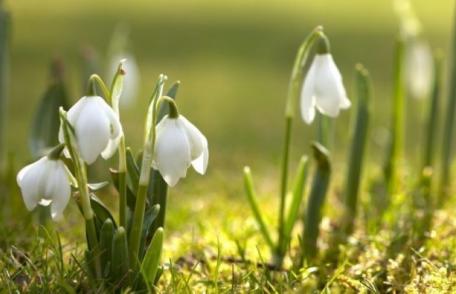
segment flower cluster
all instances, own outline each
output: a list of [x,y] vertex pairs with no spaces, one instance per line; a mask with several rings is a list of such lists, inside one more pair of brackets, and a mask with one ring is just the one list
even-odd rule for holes
[[[190,122],[178,112],[174,118],[168,115],[156,126],[156,140],[152,166],[159,171],[169,186],[175,186],[180,179],[186,176],[187,170],[191,164],[198,173],[205,174],[208,162],[208,143],[206,137]],[[68,110],[66,117],[74,132],[78,151],[82,159],[89,165],[94,163],[100,155],[103,159],[108,159],[114,155],[119,146],[120,139],[124,135],[119,116],[107,102],[102,97],[95,95],[89,95],[83,97]],[[70,180],[72,176],[59,156],[46,156],[23,168],[17,175],[17,182],[21,190],[27,209],[32,210],[39,204],[44,206],[51,205],[51,212],[54,219],[60,217],[70,198],[71,189]],[[58,134],[60,143],[65,144],[64,134],[62,125]],[[66,147],[64,153],[67,157],[71,157]]]

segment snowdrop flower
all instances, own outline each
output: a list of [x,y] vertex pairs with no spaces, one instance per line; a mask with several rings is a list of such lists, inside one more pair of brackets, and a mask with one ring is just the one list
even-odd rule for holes
[[46,156],[33,163],[22,168],[17,175],[17,182],[19,186],[27,209],[31,211],[38,205],[46,206],[51,205],[51,215],[53,219],[57,219],[61,218],[63,212],[70,198],[71,190],[68,172],[63,162],[59,159],[53,159],[48,156]]
[[[98,96],[84,96],[67,112],[67,119],[74,129],[79,150],[81,156],[88,164],[92,164],[100,154],[105,159],[110,158],[115,152],[118,146],[121,137],[123,133],[121,125],[118,116],[106,102],[104,99]],[[62,144],[64,142],[63,129],[60,127],[59,140]]]
[[315,109],[325,115],[332,117],[337,117],[341,109],[346,109],[350,107],[351,103],[348,98],[342,81],[342,77],[329,51],[329,45],[326,37],[322,36],[318,45],[317,53],[314,58],[303,83],[300,100],[301,102],[301,112],[303,120],[308,124],[312,123],[315,117]]
[[209,154],[208,151],[208,142],[204,135],[190,122],[182,115],[177,114],[177,116],[167,115],[160,121],[156,128],[157,133],[155,147],[153,167],[159,170],[164,179],[169,186],[175,186],[180,179],[186,176],[187,170],[191,164],[199,174],[205,174],[207,167]]
[[427,97],[429,94],[431,89],[433,77],[433,59],[431,50],[426,42],[414,39],[407,45],[406,58],[406,75],[407,87],[413,97],[418,99]]

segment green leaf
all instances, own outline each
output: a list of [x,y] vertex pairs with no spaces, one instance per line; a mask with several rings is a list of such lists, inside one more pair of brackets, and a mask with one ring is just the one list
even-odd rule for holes
[[344,220],[345,229],[347,233],[351,232],[356,214],[358,202],[358,196],[361,179],[364,156],[366,146],[370,114],[369,109],[369,102],[371,94],[369,75],[366,69],[359,64],[356,69],[357,103],[357,111],[355,120],[351,129],[351,138],[350,142],[352,142],[348,160],[348,168],[345,186],[345,206],[346,210]]
[[[155,234],[155,230],[159,228],[154,229],[153,225],[158,216],[161,209],[159,204],[155,204],[150,208],[147,209],[145,213],[143,224],[143,228],[142,239],[141,245],[140,252],[144,252],[144,247],[147,246],[152,238]],[[143,256],[143,254],[140,255]]]
[[322,211],[325,201],[330,179],[331,169],[329,155],[329,153],[325,147],[317,143],[313,143],[312,147],[314,154],[314,158],[316,162],[316,170],[313,179],[311,190],[309,195],[306,213],[304,216],[304,223],[303,240],[301,250],[302,250],[300,263],[301,267],[305,258],[306,261],[311,261],[317,256],[317,241],[319,234],[319,228],[322,217]]
[[254,190],[254,186],[252,177],[251,172],[249,167],[244,167],[244,184],[247,197],[249,203],[260,230],[267,244],[271,250],[274,250],[274,244],[271,237],[256,199],[256,194]]
[[62,65],[59,61],[55,61],[52,65],[51,74],[51,82],[44,95],[43,95],[35,113],[29,139],[31,151],[34,157],[42,156],[47,149],[57,144],[58,144],[58,133],[60,125],[59,112],[59,107],[67,108],[68,104],[67,100],[68,100],[66,88],[63,81],[63,72]]
[[112,253],[112,247],[114,235],[115,228],[110,218],[106,219],[101,228],[100,239],[101,264],[104,276],[109,275],[110,269],[110,264]]
[[132,153],[131,148],[127,147],[126,150],[127,170],[127,185],[134,195],[136,195],[138,187],[139,179],[139,174],[140,170],[137,164],[136,163],[135,158]]
[[285,244],[283,244],[284,248],[285,249],[290,241],[292,232],[293,229],[299,214],[300,207],[303,199],[305,187],[306,180],[308,172],[308,160],[307,156],[303,156],[300,161],[297,170],[296,176],[293,187],[291,203],[289,208],[284,228],[284,234]]
[[128,250],[127,235],[125,230],[123,227],[119,227],[114,235],[112,246],[111,269],[112,267],[111,276],[114,283],[118,285],[124,285],[128,283],[129,277],[128,270],[129,272],[129,261]]
[[141,272],[147,284],[150,292],[152,290],[156,280],[155,280],[157,273],[160,261],[161,254],[163,245],[163,228],[158,228],[155,233],[151,242],[147,250],[143,261],[141,265]]
[[92,209],[96,217],[96,219],[101,229],[101,225],[108,219],[110,219],[115,227],[116,227],[115,219],[114,218],[111,213],[109,209],[95,194],[91,193],[90,198]]

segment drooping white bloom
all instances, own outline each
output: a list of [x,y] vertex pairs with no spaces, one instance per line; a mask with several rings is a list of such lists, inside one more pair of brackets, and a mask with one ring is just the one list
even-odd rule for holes
[[418,99],[428,97],[432,86],[433,74],[433,59],[430,47],[426,42],[419,40],[413,40],[407,45],[406,56],[406,75],[407,87],[413,97]]
[[304,81],[302,88],[300,101],[301,105],[301,113],[304,121],[308,124],[312,123],[315,117],[315,109],[316,109],[323,114],[332,117],[337,117],[341,109],[346,109],[350,107],[351,103],[348,98],[342,81],[342,77],[330,53],[326,53],[322,54],[316,54]]
[[[116,151],[121,136],[123,132],[118,116],[106,102],[104,99],[98,96],[84,96],[67,112],[67,119],[74,129],[79,150],[81,157],[89,164],[93,163],[100,154],[105,159],[110,158]],[[60,127],[59,140],[62,144],[64,141],[63,130]]]
[[71,190],[68,172],[64,164],[61,160],[53,160],[46,156],[33,163],[22,168],[17,175],[17,182],[21,190],[26,208],[31,211],[39,204],[43,206],[51,205],[51,215],[53,219],[57,219],[61,217],[64,210],[70,198]]
[[191,164],[199,174],[205,174],[207,167],[209,154],[208,149],[208,143],[205,137],[194,125],[181,115],[176,118],[170,118],[167,114],[160,122],[157,126],[157,132],[154,156],[153,167],[159,170],[164,179],[169,186],[175,186],[180,179],[186,176],[187,170]]
[[135,59],[133,55],[129,53],[124,54],[118,54],[113,57],[111,61],[109,69],[110,79],[114,78],[113,74],[117,71],[116,70],[119,64],[119,60],[123,61],[122,67],[125,72],[125,76],[123,82],[122,95],[120,100],[120,104],[123,105],[128,106],[134,103],[137,97],[140,80],[140,75],[138,66]]

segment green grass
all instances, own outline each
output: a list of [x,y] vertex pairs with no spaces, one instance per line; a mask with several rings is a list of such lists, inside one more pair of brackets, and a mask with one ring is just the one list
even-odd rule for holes
[[[380,175],[379,164],[383,158],[385,141],[380,140],[389,121],[388,116],[392,91],[392,56],[396,21],[389,1],[302,1],[301,5],[294,1],[138,1],[134,3],[105,1],[7,1],[14,18],[12,57],[11,97],[9,118],[8,146],[16,155],[16,169],[29,159],[27,137],[35,107],[46,86],[49,61],[56,55],[65,60],[67,81],[74,101],[82,94],[81,70],[79,52],[82,46],[90,44],[103,56],[116,23],[123,22],[130,24],[133,50],[140,65],[142,86],[139,104],[122,112],[129,145],[137,149],[140,145],[146,103],[158,74],[165,71],[172,80],[182,80],[179,98],[180,109],[208,136],[211,154],[208,175],[202,178],[193,172],[170,193],[164,253],[165,273],[159,285],[162,292],[236,292],[255,291],[259,293],[289,292],[319,288],[339,292],[367,292],[404,291],[421,294],[424,290],[451,293],[456,285],[455,267],[454,210],[456,203],[452,199],[443,210],[437,211],[433,225],[424,239],[416,238],[410,228],[421,218],[410,211],[417,155],[416,142],[421,139],[421,132],[409,132],[406,140],[409,165],[398,196],[383,225],[376,229],[368,207],[376,193],[369,190],[369,184]],[[338,120],[332,184],[325,209],[319,246],[325,254],[320,256],[318,269],[311,267],[299,274],[288,271],[277,271],[267,268],[270,256],[249,209],[243,190],[242,165],[250,165],[254,170],[260,205],[272,230],[276,220],[274,213],[278,205],[277,172],[281,148],[283,107],[292,63],[298,46],[308,32],[317,24],[323,24],[331,40],[336,61],[341,68],[349,94],[353,93],[353,65],[362,61],[372,74],[374,95],[372,127],[366,155],[369,163],[365,170],[366,180],[361,187],[361,208],[353,236],[334,253],[332,236],[338,231],[345,164],[348,122],[354,111],[344,112]],[[67,210],[64,221],[41,228],[38,224],[38,212],[31,215],[24,208],[18,193],[15,189],[3,203],[0,233],[0,292],[61,292],[88,291],[91,285],[83,271],[83,220],[73,202]],[[418,15],[422,18],[426,35],[435,47],[447,49],[453,6],[450,0],[442,0],[437,4],[422,0],[416,2]],[[292,171],[302,153],[308,153],[313,130],[297,122],[292,149]],[[407,127],[417,131],[422,123],[422,105],[412,101],[406,107],[418,122],[408,119]],[[107,190],[101,197],[114,208],[117,202]],[[294,236],[303,229],[300,225],[295,228]],[[288,269],[292,261],[288,259],[284,262]],[[334,263],[335,254],[339,257],[339,264]],[[107,165],[100,165],[97,170],[102,171]],[[299,246],[295,239],[292,248]],[[61,240],[58,244],[56,230]]]

